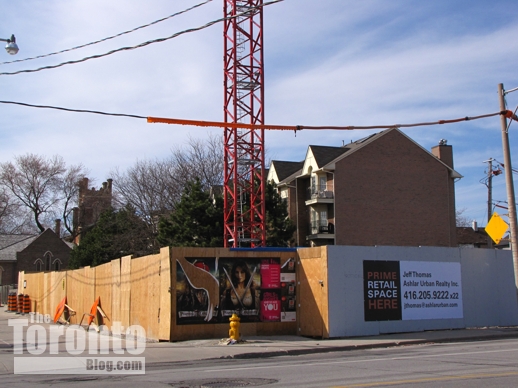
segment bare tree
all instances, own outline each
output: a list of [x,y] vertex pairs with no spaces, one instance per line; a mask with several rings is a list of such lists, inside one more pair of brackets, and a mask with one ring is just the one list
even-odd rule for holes
[[138,161],[123,174],[117,169],[111,172],[114,182],[114,186],[116,193],[116,200],[119,207],[125,206],[128,204],[134,207],[137,213],[147,222],[151,225],[155,223],[154,218],[158,215],[165,214],[171,211],[181,196],[182,188],[178,183],[176,176],[175,167],[171,159],[162,161],[158,160],[152,161]]
[[177,148],[172,151],[172,156],[164,160],[146,161],[137,161],[135,165],[123,173],[118,170],[110,172],[113,178],[117,201],[120,207],[128,204],[134,207],[139,215],[156,231],[156,225],[160,216],[166,215],[173,211],[180,198],[187,183],[199,179],[204,190],[214,185],[221,185],[223,180],[223,141],[214,135],[209,135],[208,140],[203,140],[190,138],[187,146],[183,148]]
[[23,233],[30,233],[35,231],[31,228],[27,213],[22,210],[24,210],[12,197],[6,188],[0,186],[0,233],[4,234]]
[[52,223],[58,214],[69,214],[69,211],[62,211],[63,207],[68,208],[75,192],[70,186],[70,182],[77,182],[82,175],[84,170],[82,166],[72,166],[67,170],[66,165],[62,157],[56,156],[49,158],[32,154],[15,157],[15,161],[0,164],[0,184],[9,192],[19,205],[30,211],[33,221],[40,232],[44,231],[46,226]]
[[456,226],[459,227],[468,227],[472,225],[472,221],[467,217],[462,214],[467,210],[464,207],[463,209],[457,210],[456,213]]
[[70,166],[63,174],[60,183],[60,190],[62,194],[61,207],[60,205],[61,213],[61,218],[63,222],[65,230],[72,236],[78,231],[74,231],[73,220],[73,208],[78,204],[79,184],[78,184],[89,172],[84,168],[82,164]]
[[181,183],[183,188],[189,182],[193,182],[199,179],[203,189],[206,190],[214,186],[223,184],[223,156],[223,141],[221,137],[210,133],[206,140],[190,138],[187,147],[174,149],[173,152],[173,159],[175,163],[177,171],[177,178]]

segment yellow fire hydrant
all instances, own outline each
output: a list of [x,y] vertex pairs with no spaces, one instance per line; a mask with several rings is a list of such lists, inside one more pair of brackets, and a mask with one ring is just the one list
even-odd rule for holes
[[240,340],[240,317],[235,314],[234,314],[229,318],[230,322],[229,338],[233,340],[238,341]]

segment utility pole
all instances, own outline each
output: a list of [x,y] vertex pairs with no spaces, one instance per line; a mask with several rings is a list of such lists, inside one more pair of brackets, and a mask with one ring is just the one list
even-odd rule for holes
[[[510,227],[510,245],[512,252],[514,266],[515,282],[518,291],[518,256],[517,233],[517,229],[516,209],[514,187],[509,141],[507,126],[507,119],[505,115],[501,114],[500,116],[502,133],[502,142],[505,172],[508,207],[508,215]],[[501,82],[498,86],[498,93],[501,112],[506,110],[504,86]]]
[[[493,167],[492,163],[494,159],[492,158],[491,158],[486,161],[484,161],[488,163],[488,174],[487,179],[488,197],[487,218],[487,222],[488,224],[492,216],[492,185]],[[493,243],[492,239],[488,234],[487,242],[488,240],[488,248],[493,248]]]

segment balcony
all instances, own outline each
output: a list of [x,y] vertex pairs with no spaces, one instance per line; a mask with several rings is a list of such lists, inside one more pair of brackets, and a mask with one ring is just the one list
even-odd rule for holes
[[333,188],[331,184],[320,186],[319,185],[310,187],[307,189],[306,196],[306,206],[314,203],[334,203],[334,197]]
[[326,220],[320,220],[316,221],[312,221],[309,225],[308,239],[324,238],[325,239],[334,239],[334,224],[330,223]]

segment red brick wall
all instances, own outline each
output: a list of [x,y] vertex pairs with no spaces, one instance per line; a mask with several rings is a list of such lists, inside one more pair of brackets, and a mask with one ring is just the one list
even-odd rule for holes
[[346,157],[337,163],[335,173],[335,232],[337,245],[360,245],[364,246],[377,245],[408,246],[456,246],[454,185],[448,170],[431,155],[404,136],[396,131],[390,131],[383,136]]

